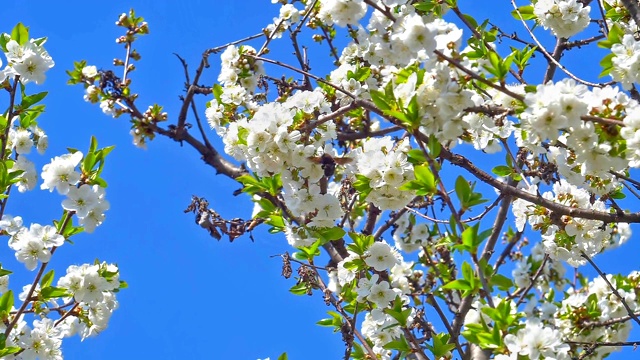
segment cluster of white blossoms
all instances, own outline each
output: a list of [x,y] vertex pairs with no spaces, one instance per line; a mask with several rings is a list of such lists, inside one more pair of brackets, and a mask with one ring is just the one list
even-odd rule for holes
[[70,266],[67,270],[67,274],[59,279],[57,286],[66,289],[76,302],[80,303],[81,316],[68,318],[65,322],[69,327],[69,336],[78,333],[84,339],[98,334],[106,328],[113,312],[118,308],[115,292],[120,287],[119,278],[119,270],[115,264],[86,264],[79,266]]
[[[375,10],[371,15],[366,28],[358,27],[356,40],[345,47],[340,60],[342,65],[352,63],[354,59],[358,58],[370,64],[372,69],[384,75],[393,72],[393,67],[403,68],[416,62],[426,61],[434,58],[433,51],[437,49],[445,54],[449,54],[460,46],[462,31],[453,24],[431,16],[423,16],[416,13],[415,8],[411,5],[404,5],[405,1],[398,1],[403,3],[403,6],[396,8],[397,17],[394,22],[381,13]],[[432,68],[431,65],[424,68]]]
[[[26,359],[33,360],[37,359],[48,360],[60,360],[64,358],[61,349],[62,341],[65,336],[67,327],[62,324],[55,324],[54,320],[47,318],[40,320],[34,320],[31,328],[24,319],[19,320],[7,338],[6,346],[18,346],[24,350],[18,355],[9,355],[4,358],[11,360]],[[2,323],[0,330],[4,332],[7,327]]]
[[[293,219],[285,219],[284,230],[289,244],[295,247],[310,246],[318,239],[319,228],[333,227],[346,213],[340,201],[340,180],[368,184],[366,199],[382,211],[403,209],[416,195],[398,188],[414,178],[414,167],[406,158],[413,145],[408,137],[400,140],[384,135],[349,142],[348,154],[340,154],[334,147],[342,127],[352,125],[349,113],[338,110],[358,100],[375,102],[383,95],[399,121],[414,114],[420,131],[450,148],[463,141],[487,153],[498,152],[511,136],[529,153],[524,159],[532,173],[538,164],[550,165],[552,179],[533,175],[523,179],[518,186],[533,194],[542,193],[543,182],[554,184],[552,190],[543,193],[541,198],[570,207],[604,213],[612,212],[599,197],[620,190],[621,184],[612,172],[624,173],[630,167],[640,167],[640,106],[618,89],[609,86],[590,89],[570,79],[538,85],[534,91],[521,85],[505,87],[525,100],[490,88],[477,91],[468,83],[469,75],[434,55],[434,49],[452,57],[474,51],[471,47],[460,51],[463,30],[432,15],[424,16],[405,0],[379,0],[380,8],[389,7],[390,17],[378,10],[367,15],[367,2],[359,0],[320,0],[313,10],[298,11],[291,3],[282,6],[279,17],[266,30],[282,24],[275,37],[309,11],[314,11],[311,20],[341,27],[349,26],[354,40],[343,49],[337,66],[325,79],[339,89],[291,92],[280,96],[275,103],[253,95],[264,70],[261,63],[246,55],[256,55],[256,50],[248,46],[229,46],[222,55],[221,92],[209,103],[206,112],[208,122],[223,139],[226,153],[245,163],[248,169],[260,177],[280,176],[283,191],[279,195]],[[421,259],[444,236],[405,213],[394,224],[395,250],[384,241],[374,243],[364,254],[351,253],[329,273],[329,289],[334,292],[353,291],[355,300],[368,306],[361,332],[372,342],[375,354],[384,360],[392,354],[383,346],[402,336],[397,320],[384,312],[398,297],[407,307],[416,270],[396,250],[419,253]],[[512,205],[519,232],[528,224],[542,235],[542,241],[534,245],[532,255],[516,260],[512,274],[516,287],[526,289],[538,273],[532,288],[542,293],[554,292],[566,286],[564,262],[576,267],[586,263],[583,254],[591,257],[630,238],[630,226],[568,216],[556,217],[547,209],[517,198]],[[539,305],[529,300],[530,318],[504,339],[509,355],[498,355],[496,359],[514,359],[518,357],[568,359],[569,346],[562,343],[564,328],[552,322],[557,308],[548,298]],[[532,7],[539,23],[559,37],[568,38],[588,27],[590,7],[577,0],[538,0]],[[614,79],[626,86],[640,79],[640,45],[628,34],[613,48]],[[322,167],[309,159],[324,154],[352,159],[350,164],[337,166],[335,177],[327,176]],[[460,65],[492,79],[486,59],[459,58]],[[481,324],[483,303],[478,302],[465,320],[469,323]],[[607,126],[625,123],[621,130]],[[518,307],[514,301],[510,308],[515,315]],[[325,177],[329,185],[323,189],[320,184]],[[379,123],[366,130],[380,130]],[[359,24],[368,18],[366,27]]]
[[425,134],[432,134],[442,143],[451,143],[455,145],[460,137],[471,125],[466,121],[470,119],[462,115],[464,110],[482,103],[482,98],[474,92],[463,88],[456,82],[457,74],[443,63],[436,63],[431,70],[422,76],[422,82],[418,82],[418,73],[414,72],[403,82],[397,84],[394,89],[395,98],[407,106],[415,97],[419,111],[421,132]]
[[531,360],[545,359],[566,360],[572,359],[568,353],[570,349],[569,345],[563,342],[561,334],[559,331],[538,321],[532,319],[524,322],[524,327],[518,330],[516,334],[507,334],[504,339],[504,342],[512,356],[502,354],[496,355],[495,360],[503,360],[518,359],[517,355],[525,356]]
[[395,223],[397,226],[393,234],[393,238],[395,242],[395,247],[403,252],[410,253],[420,250],[424,247],[430,249],[433,244],[432,241],[429,228],[427,224],[423,222],[419,223],[415,223],[415,219],[411,220],[412,215],[408,213],[404,213]]
[[226,104],[233,104],[238,106],[250,103],[251,96],[255,90],[261,75],[264,75],[264,69],[261,61],[257,61],[246,55],[257,55],[257,51],[252,46],[242,46],[238,47],[231,45],[221,55],[221,70],[218,79],[219,83],[223,86],[222,102]]
[[15,217],[5,214],[0,221],[0,228],[8,233],[10,237],[8,244],[11,249],[15,251],[15,256],[17,260],[24,264],[28,270],[33,270],[37,267],[38,262],[45,263],[49,262],[51,255],[51,250],[64,244],[65,238],[57,233],[56,228],[50,225],[42,226],[38,224],[31,224],[29,228],[23,226],[23,219],[19,216]]
[[[536,92],[527,93],[525,97],[526,109],[518,116],[520,120],[519,128],[515,133],[517,145],[527,148],[534,155],[545,155],[557,168],[559,173],[571,184],[587,188],[596,194],[603,195],[615,190],[621,186],[613,172],[623,173],[629,166],[636,167],[640,166],[640,110],[637,102],[615,88],[609,86],[589,90],[583,85],[578,85],[573,79],[565,79],[558,82],[537,86]],[[611,118],[620,119],[625,126],[619,131],[613,131],[608,125],[597,122],[597,118]],[[585,116],[591,119],[584,120]]]
[[611,48],[611,52],[615,55],[612,59],[613,67],[611,74],[614,81],[619,81],[625,90],[630,90],[634,85],[640,81],[640,41],[637,41],[633,34],[625,34],[622,39],[621,43],[614,44]]
[[[70,316],[66,316],[61,322],[47,317],[35,319],[30,327],[22,315],[7,338],[7,346],[17,346],[23,349],[19,355],[8,355],[6,359],[41,359],[58,360],[63,358],[61,348],[63,339],[77,334],[83,339],[96,335],[106,328],[111,315],[118,307],[114,291],[119,288],[118,268],[114,265],[105,263],[98,265],[70,266],[67,270],[67,275],[59,279],[57,286],[67,291],[72,297],[65,299],[65,306],[78,302]],[[24,291],[19,296],[22,301],[26,300],[27,293],[31,287],[30,283],[24,287]],[[60,306],[55,301],[51,301],[51,306],[56,307]],[[0,331],[5,331],[6,325],[1,323]],[[33,296],[37,296],[40,289],[38,285]]]
[[[373,342],[373,351],[382,359],[388,359],[392,352],[385,350],[383,346],[394,340],[400,339],[403,333],[396,319],[386,313],[385,310],[391,307],[394,300],[398,297],[404,306],[408,306],[409,300],[408,295],[411,291],[408,279],[418,273],[418,278],[422,278],[422,273],[413,270],[413,263],[402,262],[402,256],[385,241],[374,242],[361,256],[350,251],[348,256],[339,263],[337,270],[330,272],[328,288],[335,292],[340,292],[342,288],[348,286],[355,281],[356,285],[354,291],[358,302],[367,304],[373,309],[366,313],[361,329],[363,335]],[[358,262],[362,262],[364,266],[369,267],[378,272],[388,272],[389,276],[388,281],[383,279],[377,274],[358,278]],[[408,324],[412,323],[415,316],[413,308],[407,319]]]
[[524,289],[530,286],[532,279],[536,279],[532,287],[542,293],[546,293],[552,289],[552,283],[555,290],[562,290],[567,283],[565,276],[566,270],[562,262],[554,260],[550,258],[544,262],[545,253],[545,249],[541,242],[534,243],[530,256],[523,257],[515,262],[515,266],[512,272],[512,278],[515,285],[520,289]]
[[[627,224],[617,224],[616,226],[623,229],[618,233],[623,235],[616,238],[612,237],[614,230],[613,225],[605,225],[601,220],[591,220],[564,215],[555,222],[552,218],[550,210],[533,204],[521,199],[516,199],[513,204],[512,210],[516,218],[516,222],[519,232],[524,229],[525,221],[529,223],[533,229],[541,232],[545,251],[552,259],[564,261],[575,267],[586,264],[583,254],[591,257],[610,247],[616,246],[626,241],[631,234]],[[591,209],[598,212],[606,213],[608,210],[603,201],[598,200],[592,201],[591,196],[586,190],[563,181],[553,184],[553,190],[543,193],[542,198],[570,207],[580,209]],[[535,193],[537,190],[535,184],[526,191]]]
[[[294,124],[295,119],[301,117],[311,119],[316,113],[323,114],[328,112],[329,108],[323,95],[317,91],[303,91],[295,94],[282,103],[269,103],[258,107],[251,118],[242,117],[223,126],[222,110],[211,102],[206,114],[209,122],[223,138],[226,152],[238,160],[246,162],[248,168],[260,176],[265,177],[280,173],[283,186],[283,196],[290,211],[298,216],[303,216],[308,222],[304,224],[313,227],[332,227],[343,214],[338,198],[339,186],[332,181],[326,194],[322,194],[318,183],[325,174],[321,164],[310,161],[309,158],[327,154],[338,156],[330,144],[336,137],[335,123],[329,121],[319,125],[309,132],[304,129],[305,122]],[[290,228],[287,232],[289,242],[295,246],[306,246],[315,241],[303,228]]]
[[[521,355],[531,360],[546,359],[567,360],[571,358],[568,353],[570,347],[563,340],[561,332],[555,327],[542,319],[550,319],[556,310],[555,306],[546,303],[539,307],[542,311],[535,314],[531,311],[533,307],[529,306],[526,319],[517,324],[517,331],[504,335],[504,342],[508,354],[497,354],[494,359],[507,360],[519,359]],[[490,308],[501,309],[508,305],[511,317],[521,317],[523,313],[517,314],[517,306],[515,301],[492,297],[493,306],[491,306],[482,301],[476,300],[467,314],[464,321],[465,327],[470,328],[481,326],[487,326],[491,328],[495,326],[494,321],[485,310]],[[505,315],[501,315],[503,321]]]
[[274,39],[281,38],[283,33],[288,29],[290,29],[292,25],[297,23],[300,19],[301,13],[293,4],[283,4],[280,9],[279,16],[273,19],[273,23],[268,25],[263,31],[269,36]]
[[[60,345],[63,338],[79,333],[83,339],[95,335],[106,328],[111,315],[118,305],[114,293],[120,286],[118,268],[114,265],[103,264],[97,265],[70,266],[67,270],[67,275],[59,279],[57,287],[66,290],[69,297],[63,303],[78,302],[77,311],[73,316],[66,317],[63,322],[56,324],[50,319],[35,320],[31,329],[25,321],[20,321],[8,337],[7,345],[19,346],[25,350],[17,357],[8,357],[12,359],[61,359]],[[3,215],[0,221],[0,228],[10,236],[9,247],[14,250],[17,260],[25,264],[27,270],[34,270],[39,263],[49,263],[54,248],[65,244],[65,238],[57,232],[55,227],[48,225],[31,224],[28,230],[23,224],[22,218],[18,216]],[[2,276],[1,280],[0,292],[5,293],[8,289],[9,276]],[[32,285],[25,286],[20,298],[24,302],[28,292]],[[52,306],[57,307],[57,303],[52,300]],[[39,284],[35,293],[40,291]]]
[[[481,113],[470,112],[463,116],[461,125],[464,126],[470,136],[474,149],[490,154],[496,153],[502,150],[501,140],[509,138],[513,134],[516,129],[512,120],[505,118],[498,122],[491,117]],[[488,89],[489,98],[485,100],[485,105],[490,105],[499,106],[505,109],[509,109],[518,106],[519,102],[510,96],[493,89]],[[521,96],[525,96],[524,85],[518,86],[509,86],[508,84],[507,89]]]
[[321,9],[318,16],[322,22],[329,25],[334,24],[343,27],[350,25],[358,25],[358,23],[365,15],[367,11],[367,4],[362,0],[320,0]]
[[26,155],[31,153],[34,146],[35,146],[39,154],[43,154],[48,147],[48,137],[41,128],[36,125],[32,125],[27,129],[23,128],[18,125],[18,118],[17,116],[12,120],[12,125],[9,129],[9,139],[8,146],[13,149],[18,156],[13,165],[11,171],[24,171],[19,176],[19,182],[16,184],[19,192],[24,192],[34,189],[37,183],[37,172],[34,163],[29,160]]
[[366,313],[365,317],[362,323],[361,330],[362,334],[368,339],[373,342],[373,350],[380,360],[390,360],[392,355],[391,351],[383,348],[384,346],[390,342],[401,338],[403,334],[402,329],[396,319],[385,313],[383,309],[376,308]]
[[[0,231],[9,237],[8,244],[18,261],[24,264],[27,270],[41,269],[33,283],[26,284],[17,298],[24,303],[20,309],[12,308],[0,326],[0,331],[7,334],[6,343],[2,340],[3,357],[7,359],[38,359],[59,360],[63,358],[61,348],[63,338],[79,333],[83,339],[97,333],[106,327],[111,314],[117,307],[114,294],[121,287],[118,267],[108,264],[72,266],[67,270],[68,275],[60,279],[57,287],[51,286],[53,271],[43,276],[43,270],[50,261],[55,250],[67,241],[57,226],[34,224],[25,227],[22,217],[3,214],[0,223]],[[7,110],[12,117],[6,127],[7,136],[5,159],[3,167],[10,177],[17,179],[15,185],[20,192],[35,189],[38,176],[34,163],[27,158],[34,148],[42,155],[48,147],[48,137],[35,121],[44,107],[31,107],[44,98],[46,93],[28,95],[23,87],[15,93],[16,106]],[[68,197],[62,202],[63,208],[76,214],[85,231],[92,232],[104,219],[104,213],[109,207],[101,187],[82,184],[82,176],[76,169],[84,157],[81,152],[55,157],[51,163],[44,166],[41,175],[44,181],[40,188],[58,192]],[[29,83],[42,84],[45,80],[45,72],[55,64],[43,46],[45,38],[27,40],[28,29],[19,23],[10,34],[0,34],[8,65],[0,71],[0,79],[8,90],[13,86],[6,85],[14,81],[13,91],[20,89],[17,85],[18,79],[21,86]],[[13,304],[13,296],[9,289],[9,275],[0,276],[0,293]],[[10,347],[19,347],[17,355],[6,352]],[[26,315],[35,317],[30,326],[26,320]],[[58,320],[49,318],[49,314],[61,314]],[[77,283],[72,276],[80,279]]]
[[[632,329],[632,322],[626,321],[616,321],[629,315],[629,312],[636,314],[640,308],[640,304],[636,295],[640,287],[640,275],[637,271],[625,276],[618,276],[606,275],[609,282],[617,291],[617,295],[612,291],[610,286],[602,277],[597,277],[586,286],[578,290],[571,288],[567,291],[568,295],[562,302],[554,317],[554,324],[560,331],[563,338],[569,341],[598,342],[608,342],[612,343],[623,342],[627,340]],[[596,348],[593,356],[600,359],[604,358],[613,351],[619,351],[621,347],[606,346]],[[618,294],[629,307],[628,311],[619,299]],[[598,326],[598,324],[608,324],[605,326]]]
[[[7,59],[7,65],[0,72],[0,82],[19,76],[21,83],[26,84],[30,82],[42,84],[46,77],[45,72],[54,66],[54,62],[42,45],[45,43],[44,39],[33,39],[22,45],[14,40],[9,40],[8,34],[2,34],[7,42],[5,55]],[[19,177],[20,181],[16,184],[19,192],[24,192],[35,188],[37,177],[35,166],[25,155],[29,155],[35,145],[39,154],[43,154],[48,146],[48,138],[44,131],[35,124],[25,128],[20,125],[19,117],[12,117],[8,132],[8,144],[18,155],[11,171],[24,171]]]
[[[0,82],[8,78],[12,78],[17,75],[20,76],[20,81],[24,84],[31,82],[38,84],[43,83],[46,77],[45,72],[54,66],[54,62],[42,45],[45,43],[44,39],[30,39],[32,40],[21,45],[14,40],[9,40],[6,44],[7,51],[4,53],[7,59],[8,64],[0,73]],[[9,35],[4,34],[5,38],[6,40]]]
[[[536,360],[541,359],[569,360],[568,352],[570,348],[567,344],[563,343],[560,332],[554,327],[543,322],[532,313],[524,322],[509,324],[516,327],[517,331],[502,336],[507,353],[496,354],[494,359],[505,360],[513,360],[522,358],[527,355],[526,359]],[[492,328],[496,326],[490,314],[495,314],[496,311],[501,312],[501,320],[506,320],[503,310],[508,307],[510,317],[517,319],[523,315],[517,313],[517,306],[514,300],[503,299],[493,296],[491,305],[479,300],[474,301],[464,320],[464,324],[468,331],[475,328],[482,327]],[[555,311],[555,307],[548,307],[544,310]]]
[[109,203],[105,198],[106,190],[98,185],[91,186],[86,184],[78,185],[81,179],[81,174],[76,169],[83,158],[83,154],[77,150],[76,152],[56,157],[48,164],[44,166],[41,175],[43,182],[41,189],[57,190],[59,194],[68,196],[62,203],[63,209],[74,212],[79,220],[79,224],[83,226],[86,232],[90,233],[105,220],[105,213],[109,208]]
[[550,140],[556,140],[562,130],[574,129],[579,128],[582,122],[580,117],[588,113],[588,107],[584,98],[589,89],[581,84],[577,84],[573,79],[563,79],[562,81],[538,85],[535,93],[527,93],[524,100],[527,107],[519,117],[520,121],[520,128],[516,135],[519,146],[525,147],[535,153],[544,152],[541,144]]
[[407,160],[406,152],[411,149],[407,138],[399,142],[394,142],[390,136],[377,138],[370,138],[362,142],[362,147],[354,150],[351,154],[356,159],[355,163],[347,168],[354,173],[365,176],[369,181],[370,192],[366,198],[382,210],[396,210],[401,208],[411,201],[415,195],[410,191],[399,190],[399,186],[414,178],[413,167]]
[[590,10],[590,6],[584,6],[582,2],[577,0],[538,0],[534,5],[534,13],[537,17],[537,21],[546,29],[551,29],[554,35],[560,38],[568,38],[578,33],[586,28],[591,20],[589,14]]

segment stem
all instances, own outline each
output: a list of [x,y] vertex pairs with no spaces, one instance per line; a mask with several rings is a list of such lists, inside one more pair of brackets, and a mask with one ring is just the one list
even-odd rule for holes
[[[13,317],[10,323],[8,324],[4,333],[5,337],[8,337],[10,333],[17,323],[21,316],[25,311],[27,306],[31,301],[34,292],[49,262],[45,263],[42,263],[34,280],[26,296],[25,300],[20,307]],[[73,212],[67,212],[67,213],[60,227],[61,230],[57,233],[61,235],[61,232],[72,218]],[[54,246],[51,250],[51,255],[53,255],[57,248]]]

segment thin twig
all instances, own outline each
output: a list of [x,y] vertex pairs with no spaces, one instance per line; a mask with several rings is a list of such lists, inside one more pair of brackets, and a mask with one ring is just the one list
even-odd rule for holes
[[622,297],[614,286],[610,282],[607,277],[599,268],[591,258],[583,252],[581,252],[581,256],[587,260],[596,271],[603,280],[604,280],[615,295],[620,301],[627,312],[636,323],[640,324],[640,320]]

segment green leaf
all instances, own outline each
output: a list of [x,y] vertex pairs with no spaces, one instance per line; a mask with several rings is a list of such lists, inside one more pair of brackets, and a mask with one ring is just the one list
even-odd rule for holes
[[387,101],[386,97],[384,93],[380,91],[372,90],[371,92],[370,90],[370,95],[374,103],[380,110],[385,111],[389,110],[392,108],[391,107]]
[[40,282],[40,287],[43,288],[47,287],[51,285],[53,281],[55,272],[53,271],[55,270],[51,270],[44,275],[43,276]]
[[221,96],[223,93],[223,89],[221,85],[217,84],[216,83],[213,87],[212,91],[214,96],[218,103],[218,104],[222,104]]
[[281,175],[280,174],[276,174],[276,175],[269,177],[263,177],[262,182],[267,189],[270,195],[275,196],[279,194],[280,190],[282,187]]
[[272,226],[273,228],[280,229],[279,231],[285,227],[285,223],[283,218],[281,215],[275,214],[271,214],[273,215],[270,215],[268,220],[265,221],[265,223]]
[[489,279],[489,282],[491,286],[497,286],[499,290],[504,291],[506,291],[510,289],[514,286],[513,281],[505,276],[500,274],[494,274],[496,275],[492,275]]
[[84,173],[88,173],[92,170],[96,163],[96,156],[94,152],[90,152],[85,155],[85,156],[83,160],[82,167],[82,169]]
[[45,299],[49,299],[62,297],[66,297],[70,296],[70,295],[65,288],[60,288],[51,286],[47,286],[47,287],[42,288],[40,292],[42,297]]
[[341,239],[346,233],[341,227],[336,226],[331,228],[323,228],[313,229],[316,233],[317,237],[321,239],[323,243],[330,241]]
[[10,35],[5,33],[1,33],[3,34],[0,34],[0,47],[1,47],[3,52],[8,52],[6,45],[11,39]]
[[95,136],[91,136],[90,143],[89,152],[92,153],[96,151],[98,143],[97,144],[97,140]]
[[600,47],[610,49],[614,44],[618,44],[622,42],[622,38],[624,37],[625,33],[623,29],[618,25],[614,24],[610,29],[606,40],[601,41],[596,44]]
[[410,127],[413,125],[412,120],[404,113],[400,111],[396,110],[386,110],[382,112],[386,115],[388,115],[394,117],[400,121],[407,126]]
[[242,191],[251,195],[261,192],[267,192],[268,190],[264,184],[260,181],[257,175],[252,175],[246,174],[240,176],[236,178],[236,182],[237,181],[244,185]]
[[406,327],[408,318],[411,314],[411,309],[409,308],[403,310],[403,303],[397,295],[393,303],[393,307],[391,308],[384,309],[385,313],[393,317],[402,327]]
[[29,32],[28,28],[23,25],[22,23],[18,23],[12,30],[11,35],[11,39],[16,41],[19,45],[23,45],[29,42]]
[[473,282],[475,278],[475,273],[473,269],[469,263],[465,261],[462,265],[462,272],[463,278],[471,283],[473,283]]
[[4,357],[8,355],[17,353],[23,350],[21,347],[13,346],[9,347],[6,347],[2,349],[0,349],[0,357]]
[[366,235],[354,232],[350,232],[348,235],[354,242],[346,247],[351,251],[352,251],[359,255],[363,255],[375,241],[374,237],[370,235]]
[[415,165],[419,165],[425,163],[427,160],[422,150],[418,149],[412,149],[407,152],[407,157],[409,162]]
[[21,102],[20,106],[24,109],[26,109],[42,100],[47,96],[48,92],[41,92],[36,94],[25,96],[23,96]]
[[511,11],[511,15],[517,20],[523,19],[524,20],[529,20],[536,19],[536,17],[534,13],[534,7],[531,5],[528,5],[524,6],[518,7],[517,11],[515,10]]
[[341,326],[343,322],[342,320],[342,316],[338,313],[333,311],[328,311],[327,313],[331,316],[330,318],[326,318],[321,320],[317,322],[318,325],[328,327],[333,327],[335,331],[339,331]]
[[471,188],[468,182],[464,177],[460,176],[457,177],[455,184],[455,191],[457,196],[461,203],[465,203],[469,197],[471,193]]
[[283,353],[279,356],[277,360],[288,360],[288,356],[286,352]]
[[420,181],[422,183],[428,186],[433,190],[435,190],[435,178],[433,174],[430,169],[426,166],[420,166],[420,165],[414,167],[414,172],[416,179]]
[[603,77],[609,75],[610,73],[613,69],[613,59],[615,56],[615,54],[611,53],[607,55],[600,61],[600,66],[601,66],[603,70],[602,71],[599,75],[599,77]]
[[369,178],[365,176],[360,174],[356,174],[356,180],[353,184],[354,188],[361,194],[363,199],[373,190],[370,186],[370,180]]
[[626,198],[626,196],[622,191],[621,189],[618,189],[610,193],[609,194],[608,196],[613,199],[622,199]]
[[12,290],[9,290],[3,294],[0,298],[0,318],[5,319],[6,319],[10,312],[13,306],[14,302],[14,298]]
[[459,279],[458,279],[448,283],[443,286],[444,289],[459,290],[472,290],[473,288],[468,281]]
[[291,289],[289,291],[294,294],[297,295],[307,295],[308,293],[307,291],[308,287],[306,283],[302,282],[301,282],[291,287]]
[[476,254],[478,245],[479,245],[478,240],[478,235],[477,233],[480,223],[476,223],[473,227],[468,227],[462,232],[461,237],[462,243],[467,251],[468,251],[472,254]]
[[407,352],[411,350],[411,348],[403,335],[399,340],[395,340],[388,343],[383,346],[384,349],[391,350],[396,350],[404,352]]
[[432,158],[435,158],[439,156],[441,151],[441,145],[437,138],[432,134],[429,138],[428,145],[428,151]]
[[255,201],[260,207],[263,211],[269,214],[275,211],[277,208],[269,199],[265,198],[260,198],[259,200]]
[[435,334],[433,337],[433,345],[428,345],[428,347],[432,352],[435,358],[437,359],[446,357],[450,352],[452,350],[455,348],[455,344],[448,343],[450,336],[451,335],[443,333],[441,334]]

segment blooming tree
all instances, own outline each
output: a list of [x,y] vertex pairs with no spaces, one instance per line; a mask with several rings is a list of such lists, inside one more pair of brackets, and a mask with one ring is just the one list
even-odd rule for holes
[[[10,33],[0,33],[0,47],[6,58],[6,65],[0,72],[0,86],[3,90],[3,111],[0,117],[0,234],[7,237],[9,248],[15,252],[15,257],[29,272],[34,272],[33,281],[23,286],[17,297],[10,288],[9,280],[16,269],[10,270],[0,266],[0,357],[11,359],[63,359],[61,347],[63,339],[77,334],[83,339],[97,335],[106,328],[112,313],[118,306],[115,294],[127,284],[119,280],[119,271],[116,265],[98,261],[92,264],[70,265],[63,276],[56,277],[54,270],[46,271],[54,253],[62,246],[71,242],[71,238],[84,232],[91,233],[104,221],[109,204],[105,197],[106,181],[100,177],[106,157],[113,147],[99,149],[94,137],[86,154],[71,148],[69,153],[53,158],[38,175],[35,165],[29,159],[34,148],[42,155],[48,147],[48,138],[38,121],[46,107],[42,104],[47,92],[32,93],[31,87],[44,83],[46,71],[54,66],[54,61],[44,47],[47,38],[30,39],[28,28],[19,23]],[[10,215],[9,199],[36,188],[39,175],[43,181],[39,188],[64,195],[61,218],[50,225],[30,223],[17,214]]]
[[[158,134],[192,146],[217,173],[235,179],[255,204],[252,219],[226,219],[208,206],[206,200],[195,197],[188,209],[213,237],[235,239],[263,225],[272,233],[283,233],[293,252],[282,254],[282,275],[289,278],[297,268],[292,293],[314,295],[332,309],[319,324],[340,332],[345,344],[344,359],[537,359],[602,358],[626,345],[633,323],[640,324],[640,273],[605,275],[595,263],[599,254],[622,244],[631,237],[631,223],[640,223],[640,209],[635,208],[640,182],[633,179],[640,162],[640,96],[634,85],[640,82],[640,12],[635,1],[539,0],[519,5],[512,0],[512,20],[522,30],[509,34],[495,21],[473,18],[474,2],[447,0],[272,0],[281,7],[278,16],[257,35],[206,50],[193,73],[181,57],[187,81],[181,109],[170,126],[162,124],[170,118],[159,104],[141,107],[130,76],[141,56],[133,46],[149,27],[133,10],[115,22],[127,32],[116,41],[125,46],[125,57],[114,61],[119,70],[101,70],[80,60],[70,72],[70,83],[84,85],[86,101],[98,104],[106,115],[129,118],[134,143],[143,148]],[[72,187],[46,179],[46,183],[64,193],[74,189],[62,205],[82,218],[96,209],[87,199],[97,192],[94,183]],[[581,78],[563,62],[563,55],[594,48],[603,71],[599,77]],[[221,67],[216,85],[199,83],[212,55],[220,53]],[[291,60],[270,57],[269,48],[276,41],[287,41],[294,51]],[[596,269],[600,276],[590,279],[580,274],[587,266]],[[79,154],[65,158],[68,169],[78,164]],[[206,98],[206,112],[197,111],[197,97]],[[327,72],[311,71],[319,64],[334,64]],[[213,145],[212,136],[220,137],[225,153]],[[578,275],[573,279],[565,273],[572,266]]]

